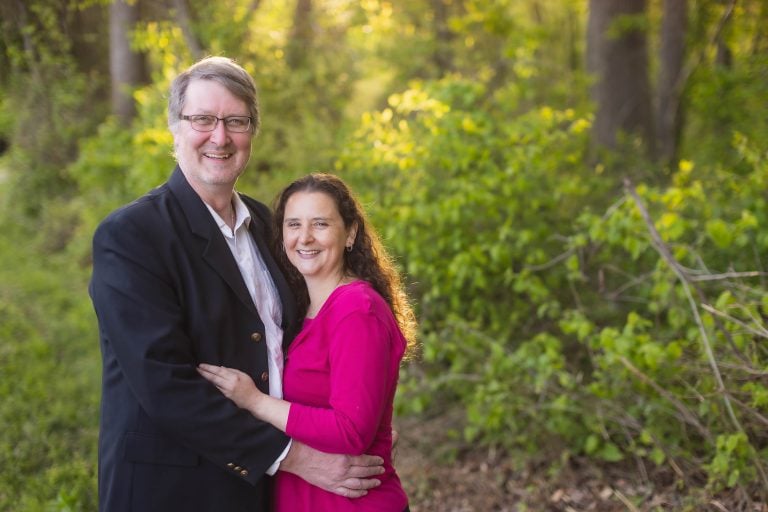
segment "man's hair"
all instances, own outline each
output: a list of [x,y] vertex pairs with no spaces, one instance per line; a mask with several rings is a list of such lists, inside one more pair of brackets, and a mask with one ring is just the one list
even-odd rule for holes
[[254,81],[247,71],[233,60],[229,58],[217,56],[204,58],[191,66],[176,77],[171,84],[169,92],[168,109],[168,125],[172,130],[179,121],[185,103],[187,89],[190,83],[195,80],[211,80],[219,83],[236,97],[244,102],[248,108],[251,119],[251,131],[254,136],[258,133],[261,124],[256,85]]

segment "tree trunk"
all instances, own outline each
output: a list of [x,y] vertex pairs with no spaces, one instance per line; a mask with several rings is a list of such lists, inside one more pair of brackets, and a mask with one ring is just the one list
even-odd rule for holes
[[107,11],[106,6],[94,4],[75,11],[70,31],[72,42],[72,54],[77,64],[79,70],[86,74],[95,73],[101,76],[107,76],[109,62],[108,47],[103,43],[108,37]]
[[639,135],[652,152],[653,142],[651,116],[651,98],[648,74],[648,61],[645,32],[640,23],[632,23],[632,17],[644,16],[646,5],[645,0],[590,0],[589,7],[587,64],[596,81],[592,91],[593,100],[596,104],[596,112],[593,130],[594,144],[615,149],[620,133]]
[[676,155],[679,141],[682,118],[681,102],[684,74],[683,69],[687,23],[687,0],[664,0],[664,7],[661,31],[661,43],[659,59],[660,65],[658,84],[658,108],[656,116],[656,154],[659,161],[666,163],[673,161]]
[[312,22],[312,0],[297,0],[293,20],[291,38],[287,46],[286,59],[289,67],[294,70],[302,69],[306,64],[308,53],[312,46],[313,37]]
[[30,74],[36,83],[42,82],[42,75],[38,61],[35,55],[34,41],[28,28],[29,23],[27,6],[21,0],[17,0],[14,4],[17,9],[18,29],[21,35],[23,51],[25,58],[25,63],[29,66]]
[[109,17],[110,37],[110,58],[111,96],[112,110],[122,123],[129,123],[136,114],[136,107],[132,96],[133,90],[141,81],[143,77],[143,58],[131,49],[130,38],[130,32],[139,20],[139,9],[138,2],[129,3],[124,0],[114,0],[110,5]]
[[435,50],[433,56],[433,60],[437,69],[438,77],[442,77],[454,70],[453,55],[451,47],[454,35],[448,24],[449,17],[448,6],[445,0],[431,0],[432,9],[434,16]]
[[203,47],[199,40],[195,34],[193,28],[192,16],[190,12],[188,4],[186,0],[173,0],[173,4],[175,13],[175,19],[181,30],[188,48],[194,60],[198,60],[202,57],[204,52]]

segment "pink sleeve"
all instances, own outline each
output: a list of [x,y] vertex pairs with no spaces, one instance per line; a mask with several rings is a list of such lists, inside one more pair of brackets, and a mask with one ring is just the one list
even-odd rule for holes
[[293,403],[290,408],[286,430],[288,435],[318,450],[334,453],[361,454],[370,446],[377,432],[382,414],[387,403],[388,391],[392,377],[388,374],[391,357],[391,344],[386,327],[375,315],[356,311],[349,315],[333,329],[334,335],[330,343],[329,363],[330,367],[330,409],[320,408]]

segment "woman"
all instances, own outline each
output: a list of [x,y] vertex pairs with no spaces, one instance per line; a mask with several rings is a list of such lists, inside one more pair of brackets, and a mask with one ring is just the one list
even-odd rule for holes
[[384,459],[385,473],[378,478],[383,482],[364,497],[352,500],[324,491],[287,472],[278,472],[275,485],[275,502],[277,511],[382,511],[401,512],[407,509],[407,499],[391,461],[393,404],[400,362],[415,334],[415,321],[395,268],[371,226],[367,224],[363,210],[341,179],[329,174],[311,174],[292,183],[278,196],[275,212],[278,254],[284,261],[306,312],[303,329],[288,349],[285,365],[283,400],[261,393],[247,374],[234,369],[200,364],[200,372],[239,406],[298,440],[322,451],[337,453],[378,455]]

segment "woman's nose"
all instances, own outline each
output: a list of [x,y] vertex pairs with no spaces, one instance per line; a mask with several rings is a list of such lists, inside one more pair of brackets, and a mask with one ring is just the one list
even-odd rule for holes
[[313,236],[310,228],[309,227],[305,227],[300,230],[299,237],[300,241],[303,243],[309,242],[313,240]]

